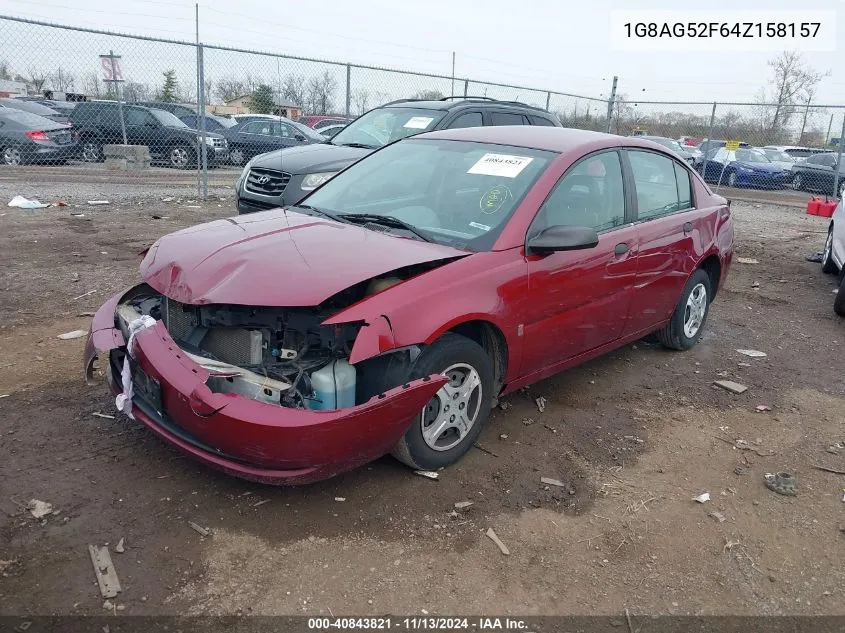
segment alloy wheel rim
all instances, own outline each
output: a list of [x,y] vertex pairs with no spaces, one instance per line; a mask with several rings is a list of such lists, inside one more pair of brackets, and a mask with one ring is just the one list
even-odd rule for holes
[[452,365],[441,373],[449,380],[426,405],[420,415],[420,423],[424,441],[434,451],[446,451],[455,447],[464,439],[474,426],[479,416],[482,398],[482,388],[480,376],[475,368],[465,363],[458,363]]
[[688,297],[685,308],[683,325],[684,333],[687,338],[693,338],[699,331],[706,315],[707,303],[707,292],[705,286],[701,283],[695,285]]
[[83,144],[83,157],[84,161],[89,162],[95,162],[98,157],[98,153],[97,144],[90,142]]
[[244,158],[243,153],[239,150],[232,150],[230,153],[230,159],[233,164],[240,165],[243,163]]
[[733,172],[731,172],[728,177],[728,185],[732,187],[736,186],[736,174]]
[[792,183],[793,189],[797,190],[800,189],[802,183],[802,179],[800,175],[796,174],[793,179]]
[[20,165],[21,159],[20,151],[15,148],[7,148],[3,154],[3,159],[6,165],[15,166]]
[[174,166],[181,167],[187,164],[188,160],[188,152],[183,148],[178,147],[171,150],[171,162]]

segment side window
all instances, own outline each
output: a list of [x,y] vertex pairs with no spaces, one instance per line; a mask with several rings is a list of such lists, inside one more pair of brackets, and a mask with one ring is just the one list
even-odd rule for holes
[[125,108],[125,122],[127,126],[142,126],[147,120],[145,111],[134,108]]
[[518,113],[498,112],[491,112],[490,117],[491,125],[494,126],[523,125],[527,123],[523,115]]
[[832,167],[834,162],[834,157],[830,154],[824,154],[816,157],[816,163],[820,165],[828,167]]
[[252,134],[270,135],[270,126],[268,121],[257,120],[246,124],[243,129],[243,133]]
[[820,164],[819,160],[821,156],[810,156],[805,159],[805,163],[808,164]]
[[531,116],[530,119],[532,125],[539,126],[555,126],[552,121],[543,117],[535,116]]
[[674,167],[674,163],[670,158],[651,152],[628,150],[636,192],[639,220],[647,219],[678,211],[680,207],[677,182]]
[[483,126],[482,114],[479,112],[467,112],[460,115],[451,123],[447,127],[447,129],[478,127]]
[[530,231],[533,234],[551,226],[584,226],[591,227],[601,232],[625,224],[625,203],[621,164],[618,152],[609,151],[587,157],[575,165],[563,176],[541,208]]
[[693,207],[691,181],[689,171],[677,163],[673,163],[677,186],[679,206],[679,210],[694,208]]
[[274,124],[271,130],[274,136],[280,136],[284,138],[293,138],[296,133],[289,125],[283,123],[277,122],[273,122]]
[[[187,125],[192,128],[197,129],[199,128],[199,118],[195,115],[187,115],[180,118]],[[211,120],[206,118],[206,129],[211,129]]]

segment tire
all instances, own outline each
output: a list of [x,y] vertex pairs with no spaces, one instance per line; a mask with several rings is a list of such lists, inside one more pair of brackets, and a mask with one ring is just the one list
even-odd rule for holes
[[823,273],[832,274],[839,272],[839,270],[833,259],[832,254],[833,231],[833,227],[831,227],[828,232],[824,248],[821,265]]
[[792,189],[796,191],[801,191],[805,189],[805,185],[803,177],[799,172],[793,175],[791,183]]
[[10,166],[19,166],[24,164],[24,156],[20,149],[16,147],[7,147],[3,149],[1,155],[3,164]]
[[[455,463],[470,449],[488,422],[493,396],[493,368],[491,360],[483,348],[470,339],[454,333],[446,333],[423,351],[410,369],[409,379],[418,379],[432,374],[445,373],[451,380],[431,400],[415,418],[403,437],[393,449],[392,455],[401,462],[415,469],[435,470]],[[464,415],[465,427],[447,426]],[[446,425],[446,429],[435,437],[435,427],[440,424]],[[473,378],[477,378],[477,385],[460,390]],[[453,409],[458,413],[447,413],[451,407],[460,407]]]
[[236,148],[229,151],[229,159],[231,163],[236,166],[240,166],[246,163],[246,156],[243,150],[239,148]]
[[188,169],[195,165],[195,151],[187,145],[179,143],[170,147],[167,151],[167,165],[176,169]]
[[711,287],[709,275],[703,269],[697,269],[689,279],[669,323],[661,330],[657,332],[658,339],[662,345],[670,349],[679,350],[687,350],[695,345],[704,327],[709,310],[711,296]]
[[845,195],[845,177],[843,177],[840,181],[838,185],[838,190],[837,194],[839,199],[843,199],[843,195]]
[[727,185],[734,188],[737,187],[737,176],[735,171],[730,171],[727,175]]
[[834,310],[836,314],[840,316],[845,317],[845,275],[843,275],[841,279],[839,288],[834,301]]

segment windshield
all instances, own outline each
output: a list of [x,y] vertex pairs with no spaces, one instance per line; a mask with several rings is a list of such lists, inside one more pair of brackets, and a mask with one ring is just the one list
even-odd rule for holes
[[292,121],[287,121],[289,125],[291,125],[299,132],[308,139],[322,142],[326,139],[320,134],[311,128],[298,122]]
[[743,162],[769,163],[770,161],[763,152],[756,150],[740,149],[736,151],[736,160]]
[[795,162],[794,158],[782,151],[776,150],[763,150],[764,154],[772,161],[787,162]]
[[653,141],[676,152],[685,152],[686,150],[676,141],[671,139],[659,138],[654,138]]
[[363,145],[371,147],[380,147],[397,140],[432,129],[446,115],[445,111],[418,108],[397,108],[391,107],[373,110],[363,115],[351,123],[337,134],[331,142],[335,145]]
[[217,123],[222,129],[227,129],[234,126],[237,123],[231,119],[226,117],[222,117],[214,115],[207,115],[208,119]]
[[186,124],[171,113],[166,111],[151,108],[150,111],[157,120],[164,125],[170,127],[174,127],[189,128]]
[[430,139],[409,139],[392,145],[365,158],[327,182],[304,200],[304,204],[338,215],[386,215],[408,223],[432,241],[474,251],[489,250],[525,194],[555,156],[554,152],[481,143]]

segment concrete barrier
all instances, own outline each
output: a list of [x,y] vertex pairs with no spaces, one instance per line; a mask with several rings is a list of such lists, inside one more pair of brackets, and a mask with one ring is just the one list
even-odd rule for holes
[[151,159],[148,147],[139,145],[108,144],[103,146],[103,152],[105,159],[105,168],[124,171],[132,171],[148,169],[150,167]]

